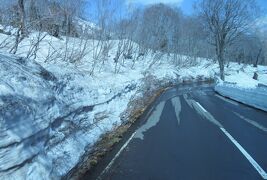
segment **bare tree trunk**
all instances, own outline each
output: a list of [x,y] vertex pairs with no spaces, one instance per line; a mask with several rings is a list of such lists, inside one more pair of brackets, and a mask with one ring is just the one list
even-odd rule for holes
[[20,15],[20,22],[21,30],[21,34],[23,37],[27,35],[27,32],[25,24],[25,20],[26,18],[24,4],[24,0],[18,0],[18,3]]
[[259,60],[260,54],[261,56],[262,49],[261,47],[257,55],[256,61],[254,65],[254,67],[257,67]]
[[16,54],[18,47],[20,43],[23,39],[23,36],[21,34],[21,28],[22,27],[18,28],[15,39],[15,43],[9,52],[15,54]]
[[15,39],[15,42],[13,46],[9,52],[15,54],[16,54],[18,47],[20,43],[24,38],[26,35],[25,18],[25,17],[24,0],[18,0],[18,4],[20,17],[20,25],[17,31]]
[[218,61],[219,61],[220,75],[221,80],[225,81],[223,80],[225,80],[224,67],[224,61],[222,57],[220,56],[219,55]]
[[221,80],[225,81],[223,80],[225,80],[224,69],[224,40],[221,40],[219,36],[219,34],[216,41],[216,52],[218,60],[220,72],[220,76]]

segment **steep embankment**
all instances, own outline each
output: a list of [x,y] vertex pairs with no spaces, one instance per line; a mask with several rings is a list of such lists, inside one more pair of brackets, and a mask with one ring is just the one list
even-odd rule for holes
[[[13,30],[10,34],[0,34],[1,50],[0,59],[0,179],[56,179],[68,175],[73,168],[82,161],[83,157],[92,149],[97,141],[106,133],[112,131],[129,120],[138,108],[143,109],[146,105],[144,99],[150,97],[158,89],[172,83],[213,78],[217,68],[216,64],[204,59],[195,59],[183,56],[165,55],[159,52],[150,52],[137,59],[125,59],[122,55],[117,63],[113,63],[116,56],[118,41],[109,41],[111,48],[107,55],[103,57],[100,51],[99,59],[94,56],[98,49],[96,40],[87,40],[75,38],[55,38],[46,33],[33,32],[22,40],[18,47],[17,56],[8,54],[14,43],[15,38]],[[37,47],[36,54],[27,58],[20,58],[29,55],[40,35],[44,38]],[[138,46],[133,43],[134,52],[132,57],[138,57]],[[78,58],[79,52],[84,49],[84,54]]]
[[[181,82],[185,80],[201,78],[200,79],[208,78],[213,74],[203,70],[196,73],[190,73],[194,71],[205,64],[183,69],[177,70],[167,63],[163,64],[158,68],[152,68],[144,72],[142,66],[138,67],[134,70],[125,71],[119,74],[103,73],[97,77],[93,77],[88,75],[87,71],[78,70],[72,66],[63,66],[55,64],[46,64],[46,69],[39,64],[32,60],[21,58],[7,54],[0,54],[0,104],[1,108],[0,113],[0,134],[1,138],[0,145],[0,174],[1,178],[6,179],[44,179],[59,178],[66,175],[70,170],[78,164],[85,153],[88,152],[103,134],[112,130],[124,122],[128,120],[127,107],[129,110],[135,106],[131,103],[136,99],[147,96],[146,92],[152,92],[156,89],[169,83]],[[194,76],[188,76],[190,74]]]

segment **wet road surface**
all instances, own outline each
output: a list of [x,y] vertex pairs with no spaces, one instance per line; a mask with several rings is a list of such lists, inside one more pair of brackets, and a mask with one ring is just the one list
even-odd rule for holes
[[[164,93],[155,103],[139,126],[122,145],[99,174],[97,179],[126,180],[167,180],[192,179],[267,179],[267,113],[235,102],[218,95],[214,92],[212,87],[200,86],[198,87],[172,88]],[[90,179],[89,175],[84,178]]]

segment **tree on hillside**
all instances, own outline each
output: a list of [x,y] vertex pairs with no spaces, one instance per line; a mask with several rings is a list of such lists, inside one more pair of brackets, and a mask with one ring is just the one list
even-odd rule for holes
[[25,21],[26,17],[24,4],[24,0],[18,0],[18,4],[20,17],[20,27],[22,36],[25,36],[27,33],[26,24],[25,26],[26,20]]
[[202,19],[204,24],[211,36],[210,40],[213,46],[214,45],[216,49],[216,54],[220,69],[220,76],[223,81],[225,78],[224,74],[224,70],[225,58],[224,57],[226,48],[232,44],[240,34],[245,32],[251,24],[253,16],[256,11],[255,4],[254,0],[202,0],[197,6],[199,10],[200,16]]
[[154,4],[145,9],[141,20],[142,22],[140,30],[139,37],[143,42],[144,40],[145,45],[152,48],[152,49],[156,51],[158,50],[164,52],[169,52],[173,45],[173,36],[175,31],[178,31],[178,25],[180,17],[177,11],[174,9],[164,4]]
[[16,33],[15,42],[13,46],[10,51],[10,53],[16,54],[18,47],[20,43],[24,38],[27,34],[26,21],[26,17],[24,4],[24,0],[19,0],[17,1],[18,7],[17,5],[18,9],[19,22],[19,26]]

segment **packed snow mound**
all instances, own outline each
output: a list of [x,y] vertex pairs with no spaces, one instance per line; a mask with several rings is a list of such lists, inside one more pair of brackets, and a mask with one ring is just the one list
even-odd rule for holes
[[[253,65],[239,65],[233,63],[230,69],[229,67],[224,81],[219,82],[215,87],[215,91],[224,96],[235,100],[240,102],[262,110],[267,111],[267,100],[266,102],[267,96],[267,67],[263,66],[253,67]],[[258,80],[253,79],[254,73],[257,73],[258,77]]]
[[[28,178],[35,174],[40,174],[49,175],[50,167],[48,166],[49,162],[49,157],[46,162],[39,158],[44,157],[46,148],[45,147],[50,137],[50,131],[54,118],[59,116],[61,107],[61,104],[54,95],[54,88],[56,84],[56,79],[53,75],[38,64],[32,61],[21,58],[10,56],[0,54],[0,129],[0,135],[1,139],[0,144],[0,176],[4,179],[15,179],[18,177],[25,178],[26,173]],[[26,165],[31,161],[33,162],[31,166]],[[37,163],[39,168],[33,170]]]
[[242,103],[262,110],[267,111],[267,100],[266,102],[267,96],[267,87],[257,87],[248,89],[246,88],[240,88],[231,84],[224,83],[223,85],[219,85],[215,86],[215,90],[220,94],[224,96],[232,99]]

